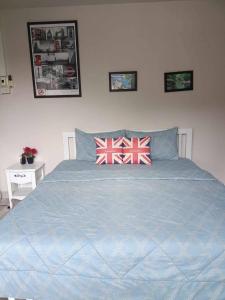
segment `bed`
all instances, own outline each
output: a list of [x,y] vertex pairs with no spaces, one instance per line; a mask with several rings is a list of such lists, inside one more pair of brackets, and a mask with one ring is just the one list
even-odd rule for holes
[[64,133],[65,159],[38,186],[25,200],[17,205],[0,223],[0,295],[41,300],[88,299],[94,300],[109,299],[205,299],[225,299],[225,186],[208,173],[197,166],[191,161],[191,130],[179,130],[178,141],[180,157],[178,160],[155,160],[151,168],[145,166],[123,165],[99,166],[92,162],[69,159],[74,151],[74,133]]

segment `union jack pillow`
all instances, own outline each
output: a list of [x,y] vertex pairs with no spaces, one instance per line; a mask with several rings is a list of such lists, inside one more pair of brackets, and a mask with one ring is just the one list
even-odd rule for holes
[[113,138],[103,138],[95,137],[96,149],[96,164],[102,165],[103,164],[123,164],[123,137]]
[[124,138],[123,141],[123,163],[126,164],[142,164],[151,165],[150,152],[151,154],[150,142],[151,138],[149,136],[147,137],[138,137]]

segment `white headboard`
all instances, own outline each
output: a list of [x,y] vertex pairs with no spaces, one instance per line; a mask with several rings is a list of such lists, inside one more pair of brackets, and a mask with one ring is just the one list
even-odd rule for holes
[[[179,157],[185,158],[192,159],[192,130],[191,128],[185,129],[179,128],[178,131],[178,145]],[[65,161],[66,160],[71,159],[75,159],[76,157],[76,149],[75,136],[75,132],[64,132],[63,135],[64,156]],[[157,130],[153,130],[154,131],[159,131]],[[153,131],[151,130],[149,130],[149,131]]]

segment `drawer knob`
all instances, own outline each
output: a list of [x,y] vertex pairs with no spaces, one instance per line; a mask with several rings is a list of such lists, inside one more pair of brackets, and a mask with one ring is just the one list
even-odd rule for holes
[[15,174],[14,177],[25,177],[27,175],[24,174],[20,175],[22,174]]

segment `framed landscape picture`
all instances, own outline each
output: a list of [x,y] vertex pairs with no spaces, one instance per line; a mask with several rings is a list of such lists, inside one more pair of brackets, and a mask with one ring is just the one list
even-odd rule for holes
[[130,91],[137,91],[137,71],[124,71],[122,72],[109,72],[109,89],[111,92]]
[[34,96],[36,98],[59,97],[81,97],[81,89],[80,68],[79,57],[78,34],[78,28],[77,21],[56,21],[52,22],[31,22],[27,23],[32,73]]
[[171,92],[184,91],[193,90],[193,71],[181,71],[179,72],[174,72],[164,73],[164,84],[165,92]]

